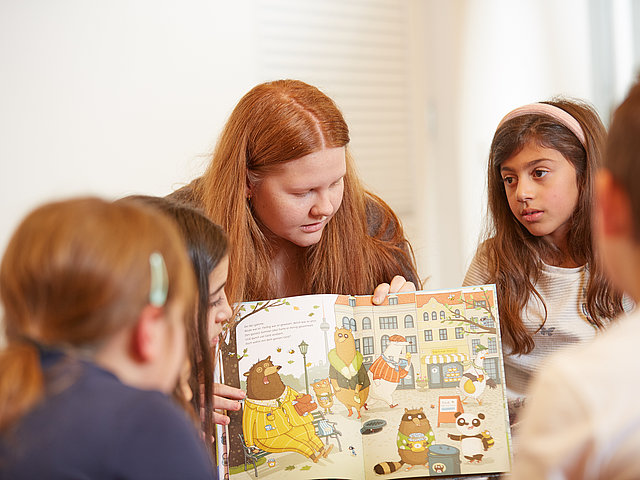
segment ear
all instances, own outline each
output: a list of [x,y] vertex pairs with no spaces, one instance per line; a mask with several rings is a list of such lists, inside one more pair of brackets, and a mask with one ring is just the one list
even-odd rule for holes
[[603,235],[609,237],[623,237],[632,236],[633,232],[633,219],[630,202],[627,194],[624,190],[615,180],[610,172],[605,169],[598,171],[595,186],[596,199],[595,228]]
[[136,361],[140,363],[148,363],[154,361],[162,352],[163,345],[161,340],[164,338],[160,329],[166,328],[163,308],[151,305],[147,305],[143,309],[132,331],[130,344],[132,357]]
[[248,178],[246,179],[245,190],[245,198],[250,200],[253,194],[253,186],[250,182]]

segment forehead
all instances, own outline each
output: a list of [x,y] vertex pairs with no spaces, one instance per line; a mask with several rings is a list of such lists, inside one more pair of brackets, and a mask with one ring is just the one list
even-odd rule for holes
[[567,164],[573,166],[564,156],[564,155],[557,150],[540,145],[536,143],[528,142],[523,148],[513,155],[505,160],[500,166],[500,170],[515,170],[523,168],[531,167],[543,162],[557,163],[562,165]]
[[288,183],[293,183],[311,187],[334,182],[346,174],[346,160],[345,147],[336,147],[319,150],[294,160],[284,163],[279,169],[268,176],[273,180]]
[[228,275],[229,263],[229,258],[226,254],[218,263],[211,272],[209,276],[209,287],[211,292],[218,290],[222,284],[226,283]]

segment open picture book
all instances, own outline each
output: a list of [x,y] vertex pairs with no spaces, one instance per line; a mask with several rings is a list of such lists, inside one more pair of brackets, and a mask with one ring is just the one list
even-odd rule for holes
[[373,305],[371,296],[311,295],[242,304],[220,341],[218,358],[223,382],[244,389],[248,394],[239,412],[229,412],[231,424],[218,430],[218,461],[220,478],[320,479],[324,478],[361,479],[468,475],[509,471],[511,462],[510,437],[495,286],[487,285],[445,290],[389,294],[382,305]]

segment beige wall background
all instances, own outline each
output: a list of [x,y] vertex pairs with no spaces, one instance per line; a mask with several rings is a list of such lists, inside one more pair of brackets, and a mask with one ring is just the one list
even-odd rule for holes
[[485,211],[485,164],[491,137],[500,117],[518,105],[562,95],[581,97],[595,104],[606,121],[612,107],[624,96],[637,66],[638,0],[323,0],[240,0],[236,2],[203,0],[170,1],[162,0],[1,0],[0,13],[0,252],[20,219],[34,206],[51,199],[89,193],[114,198],[131,193],[166,194],[202,172],[220,129],[237,100],[256,83],[279,78],[299,78],[320,87],[340,104],[352,130],[352,145],[360,173],[369,187],[391,203],[407,227],[427,289],[459,286],[477,243]]

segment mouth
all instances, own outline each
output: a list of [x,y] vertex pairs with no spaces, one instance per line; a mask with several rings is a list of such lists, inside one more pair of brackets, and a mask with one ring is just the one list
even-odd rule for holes
[[306,233],[314,233],[320,230],[325,226],[326,220],[321,221],[304,225],[301,226],[302,231]]
[[521,212],[521,216],[524,221],[529,222],[534,222],[540,219],[540,218],[543,214],[543,211],[534,209],[526,209]]

